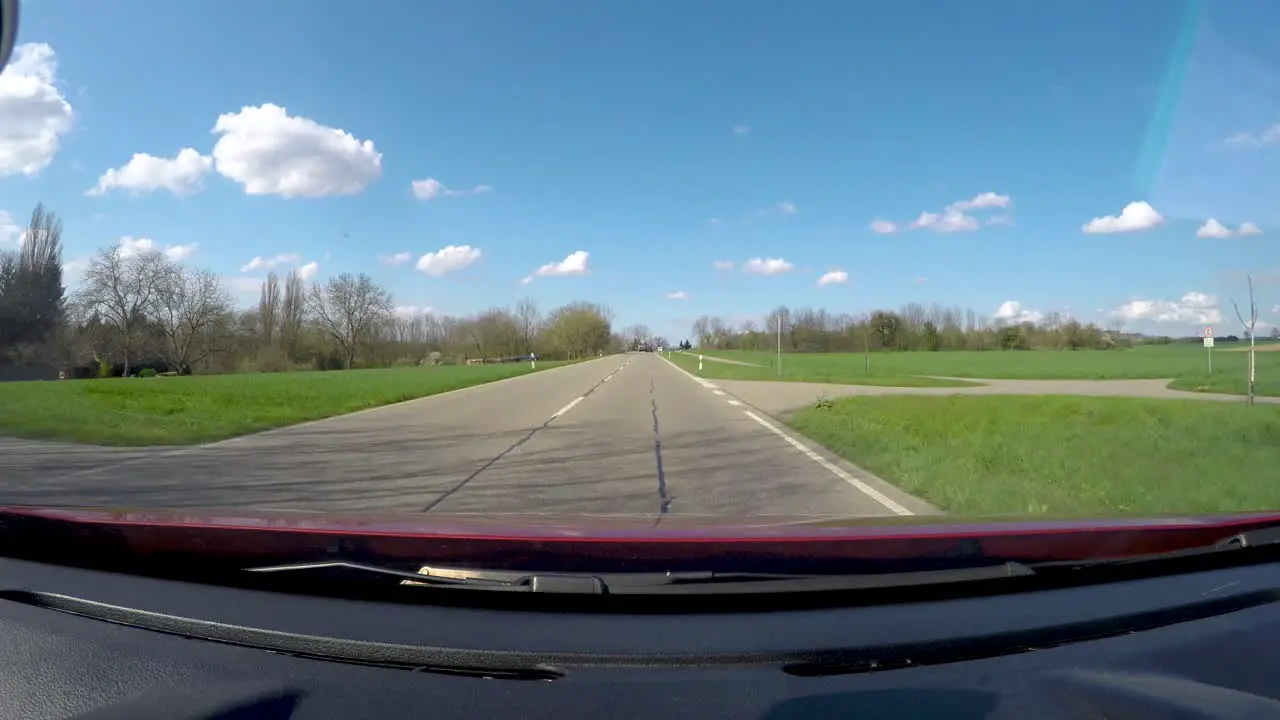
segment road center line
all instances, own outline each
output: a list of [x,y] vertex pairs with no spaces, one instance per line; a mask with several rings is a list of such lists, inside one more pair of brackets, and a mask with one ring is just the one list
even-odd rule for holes
[[878,502],[886,508],[896,514],[902,516],[907,516],[915,514],[908,509],[864,482],[856,478],[841,468],[830,462],[814,451],[765,419],[749,410],[745,410],[744,414],[789,443],[814,461],[864,494]]
[[551,416],[551,420],[557,418],[568,412],[574,407],[585,399],[585,396],[579,396],[570,402]]

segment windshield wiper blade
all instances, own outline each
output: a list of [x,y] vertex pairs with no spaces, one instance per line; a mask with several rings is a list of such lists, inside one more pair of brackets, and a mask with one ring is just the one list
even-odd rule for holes
[[393,580],[399,584],[474,590],[487,590],[563,594],[626,595],[719,594],[746,594],[841,591],[946,584],[1031,576],[1036,572],[1028,566],[1012,562],[935,570],[854,574],[790,574],[702,571],[691,571],[585,574],[423,566],[418,572],[345,561],[329,561],[248,568],[251,573],[315,573],[347,571]]
[[342,561],[326,561],[320,562],[300,563],[246,568],[247,572],[264,573],[319,573],[336,570],[349,570],[422,585],[475,588],[490,586],[496,589],[512,588],[521,589],[520,577],[455,576],[448,574],[437,575],[367,564]]
[[1041,572],[1060,571],[1104,570],[1109,568],[1136,567],[1234,554],[1241,551],[1255,552],[1259,550],[1271,551],[1280,545],[1280,524],[1234,534],[1208,544],[1184,548],[1176,550],[1138,555],[1035,562],[1029,562],[1028,567]]

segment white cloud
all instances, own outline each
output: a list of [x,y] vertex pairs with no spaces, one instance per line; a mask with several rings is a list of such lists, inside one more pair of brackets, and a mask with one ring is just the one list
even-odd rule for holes
[[124,236],[118,239],[118,244],[120,255],[127,258],[153,251],[154,243],[150,238],[136,238],[132,236]]
[[411,186],[412,191],[416,198],[423,200],[430,200],[439,196],[444,189],[443,184],[432,178],[428,178],[423,180],[412,181]]
[[522,280],[522,284],[528,284],[535,277],[570,276],[587,275],[589,252],[580,250],[569,254],[565,259],[557,263],[547,263],[536,269],[533,273]]
[[89,264],[89,258],[82,257],[63,262],[63,279],[65,284],[78,284]]
[[167,245],[162,247],[157,245],[152,239],[143,237],[123,236],[117,241],[121,256],[126,258],[152,252],[160,252],[172,261],[179,262],[192,256],[198,247],[198,243]]
[[211,157],[202,155],[192,148],[182,148],[174,158],[162,158],[143,153],[137,153],[123,166],[117,169],[109,169],[97,180],[97,185],[85,194],[92,196],[100,196],[114,189],[121,189],[139,194],[165,189],[177,195],[187,195],[201,190],[203,177],[212,169],[213,161]]
[[212,151],[216,172],[241,184],[248,195],[276,195],[287,198],[336,196],[357,194],[381,176],[381,155],[370,140],[360,140],[346,131],[325,126],[307,118],[290,116],[285,108],[270,103],[255,107],[243,107],[239,112],[223,114],[218,118],[212,132],[220,136]]
[[744,221],[750,222],[756,219],[774,215],[794,216],[798,214],[798,209],[796,205],[791,202],[784,201],[775,203],[767,207],[755,211],[748,214],[744,217]]
[[737,125],[732,128],[733,135],[741,137],[749,134],[751,129],[749,125]]
[[[950,203],[940,212],[923,211],[905,227],[909,230],[928,230],[938,233],[972,232],[978,230],[983,223],[970,212],[997,209],[1007,209],[1011,204],[1011,197],[993,192],[983,192],[969,199],[960,200]],[[876,220],[869,225],[872,231],[881,234],[889,234],[902,229],[901,224],[885,220]],[[1001,213],[987,218],[986,225],[1012,225],[1013,217],[1008,213]]]
[[689,294],[683,291],[676,291],[674,292],[668,293],[665,295],[666,299],[673,300],[685,300],[689,298]]
[[237,299],[243,303],[251,303],[256,302],[260,295],[262,285],[266,278],[247,276],[223,277],[227,287]]
[[199,247],[198,243],[183,244],[171,245],[164,248],[163,252],[171,261],[180,262],[192,256]]
[[1128,204],[1124,207],[1119,216],[1104,216],[1095,218],[1082,226],[1082,232],[1092,234],[1103,234],[1141,231],[1150,229],[1163,223],[1164,219],[1151,205],[1144,201],[1136,201]]
[[9,63],[0,75],[0,137],[0,177],[15,175],[35,175],[49,165],[60,148],[61,138],[71,130],[74,117],[72,108],[59,89],[57,56],[49,45],[42,43],[27,43],[16,47]]
[[1006,208],[1010,205],[1010,197],[992,192],[984,192],[968,200],[957,201],[947,206],[946,211],[963,212],[977,209]]
[[407,252],[402,252],[389,255],[382,255],[378,258],[381,264],[392,267],[397,267],[410,261],[411,257],[411,253]]
[[411,188],[414,195],[417,199],[427,201],[442,197],[459,197],[484,194],[490,191],[491,187],[484,184],[476,185],[469,189],[460,190],[447,188],[439,181],[433,178],[412,181]]
[[429,252],[421,256],[417,262],[416,269],[431,277],[440,277],[447,274],[467,267],[475,263],[481,256],[481,250],[468,245],[456,246],[450,245],[433,252]]
[[846,282],[848,278],[848,273],[840,270],[832,270],[821,276],[817,282],[817,286],[823,286],[831,284],[840,284]]
[[1222,321],[1222,313],[1216,296],[1191,290],[1176,301],[1140,299],[1133,300],[1112,311],[1112,316],[1125,320],[1136,321],[1144,320],[1162,323],[1182,323],[1193,324],[1216,323]]
[[964,232],[977,230],[980,222],[974,217],[957,210],[949,209],[940,214],[936,213],[924,212],[914,221],[910,225],[910,229],[927,229],[940,233]]
[[724,260],[717,260],[712,263],[713,269],[721,271],[732,271],[734,268],[734,264],[732,261]]
[[1229,146],[1240,148],[1257,148],[1280,142],[1280,122],[1267,128],[1257,134],[1241,132],[1226,138],[1225,143]]
[[1196,237],[1207,238],[1226,238],[1230,237],[1235,233],[1214,218],[1209,218],[1196,232]]
[[1008,300],[1001,304],[994,314],[994,317],[999,320],[1011,323],[1021,323],[1026,322],[1037,323],[1041,321],[1044,316],[1042,312],[1023,308],[1020,302],[1015,300]]
[[717,226],[721,224],[720,218],[714,217],[708,219],[708,224],[712,226]]
[[396,316],[404,318],[410,318],[432,314],[433,308],[429,306],[421,306],[409,305],[407,306],[398,306],[394,308],[393,312]]
[[179,262],[191,257],[199,247],[198,243],[158,246],[152,239],[144,237],[122,236],[118,241],[118,246],[121,256],[126,258],[153,252],[160,252],[172,261]]
[[303,280],[308,280],[312,278],[318,273],[319,267],[318,262],[314,261],[302,265],[295,269],[299,277]]
[[0,210],[0,244],[4,244],[10,242],[18,235],[21,229],[16,223],[8,211]]
[[1196,237],[1205,238],[1227,238],[1239,236],[1261,235],[1262,231],[1258,225],[1248,222],[1241,223],[1236,230],[1232,230],[1213,218],[1209,218],[1196,232]]
[[772,275],[784,273],[794,269],[794,265],[781,258],[753,258],[746,261],[742,266],[743,273],[765,275]]
[[301,260],[300,256],[296,254],[279,254],[275,256],[265,257],[255,256],[252,260],[240,268],[241,273],[262,269],[271,269],[278,265],[283,264],[297,263]]

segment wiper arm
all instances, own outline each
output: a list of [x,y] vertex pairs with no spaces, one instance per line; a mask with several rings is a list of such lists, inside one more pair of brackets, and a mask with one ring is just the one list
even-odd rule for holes
[[418,572],[345,561],[331,561],[248,568],[251,573],[318,573],[344,571],[395,580],[398,584],[476,590],[565,594],[623,595],[724,594],[753,594],[789,592],[823,592],[915,586],[981,581],[1035,575],[1033,568],[1013,562],[939,570],[858,574],[785,574],[702,571],[637,573],[574,574],[424,566]]
[[1087,570],[1129,566],[1155,565],[1164,562],[1205,558],[1244,551],[1270,550],[1280,546],[1280,525],[1235,534],[1205,545],[1190,547],[1172,551],[1129,556],[1101,558],[1037,562],[1028,562],[1028,567],[1041,572],[1060,570]]

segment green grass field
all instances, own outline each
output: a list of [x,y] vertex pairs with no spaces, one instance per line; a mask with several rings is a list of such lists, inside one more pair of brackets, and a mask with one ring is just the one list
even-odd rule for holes
[[1280,507],[1280,406],[1127,398],[920,396],[843,398],[833,401],[829,408],[804,409],[788,420],[792,427],[854,463],[951,514],[966,516],[1015,515],[1068,516],[1265,510]]
[[[0,383],[0,434],[29,438],[62,440],[103,445],[130,446],[181,445],[212,441],[394,403],[533,372],[527,363],[472,366],[452,366],[343,371],[35,382]],[[538,363],[538,371],[565,363]]]
[[[1146,346],[1113,351],[1027,351],[871,353],[869,367],[863,354],[782,354],[782,379],[881,385],[909,386],[909,380],[921,376],[1005,379],[1117,379],[1172,378],[1171,388],[1194,391],[1244,394],[1247,374],[1248,352],[1214,350],[1212,375],[1208,375],[1207,350],[1195,345]],[[703,377],[730,379],[777,379],[775,354],[768,352],[730,351],[703,351],[706,355],[754,363],[760,367],[744,367],[704,361]],[[1257,351],[1256,384],[1258,395],[1280,396],[1280,351]],[[696,350],[672,356],[686,369],[696,368]]]

